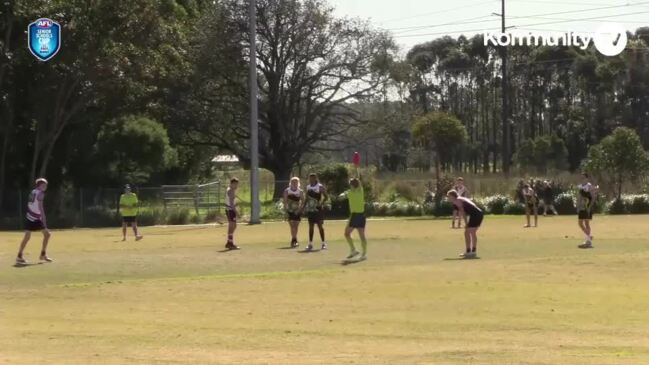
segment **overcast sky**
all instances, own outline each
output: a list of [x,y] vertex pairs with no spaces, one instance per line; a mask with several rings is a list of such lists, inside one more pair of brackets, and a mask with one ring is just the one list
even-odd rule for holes
[[[485,31],[500,31],[500,18],[491,14],[500,12],[501,0],[328,0],[336,9],[338,15],[370,19],[376,26],[393,31],[394,36],[404,52],[414,45],[446,34],[456,37],[462,33],[471,35]],[[516,25],[518,30],[543,30],[593,32],[604,22],[615,22],[633,31],[640,26],[649,26],[649,0],[508,0],[506,4],[507,26]]]

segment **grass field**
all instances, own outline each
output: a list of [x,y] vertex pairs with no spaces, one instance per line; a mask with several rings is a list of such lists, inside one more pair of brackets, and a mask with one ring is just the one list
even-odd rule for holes
[[[12,266],[20,233],[0,233],[0,364],[500,364],[649,364],[649,253],[647,216],[606,216],[595,219],[595,250],[577,250],[580,241],[574,217],[542,218],[540,229],[524,230],[522,217],[486,217],[478,260],[455,260],[462,248],[460,231],[448,229],[449,221],[411,220],[373,220],[368,223],[370,245],[368,261],[346,266],[340,264],[348,249],[341,239],[344,222],[327,222],[330,250],[308,254],[284,249],[289,238],[286,223],[273,223],[241,228],[239,235],[240,252],[220,252],[225,236],[225,227],[160,227],[143,229],[144,241],[121,243],[118,229],[54,231],[50,252],[55,263],[16,268]],[[40,242],[32,242],[27,259],[37,259]]]

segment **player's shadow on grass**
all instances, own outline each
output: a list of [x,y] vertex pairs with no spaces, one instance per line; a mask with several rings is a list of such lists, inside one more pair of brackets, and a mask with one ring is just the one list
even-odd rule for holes
[[44,264],[43,262],[40,262],[36,263],[26,263],[22,264],[16,263],[13,265],[11,265],[15,268],[25,268],[27,267],[40,265]]
[[365,261],[367,260],[355,259],[346,259],[342,261],[339,263],[343,266],[346,266],[360,263]]
[[227,248],[217,251],[219,253],[226,253],[240,251],[240,249],[228,249]]
[[285,246],[283,247],[279,247],[276,249],[281,250],[294,250],[298,247]]
[[322,251],[319,249],[312,249],[310,250],[305,249],[297,251],[298,253],[303,254],[316,253]]
[[479,260],[482,258],[475,256],[477,257],[467,258],[458,257],[456,258],[444,258],[443,261],[466,261]]

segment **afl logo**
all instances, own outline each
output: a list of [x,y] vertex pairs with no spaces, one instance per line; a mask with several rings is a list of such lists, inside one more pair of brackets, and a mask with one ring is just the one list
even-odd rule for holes
[[53,58],[58,52],[61,46],[61,27],[59,23],[47,18],[41,18],[29,24],[28,29],[28,47],[31,53],[40,61],[47,61]]

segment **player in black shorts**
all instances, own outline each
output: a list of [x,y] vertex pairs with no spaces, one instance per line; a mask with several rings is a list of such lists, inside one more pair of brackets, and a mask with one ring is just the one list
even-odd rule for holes
[[229,250],[237,250],[240,248],[234,242],[234,233],[237,227],[237,219],[238,213],[236,205],[236,190],[238,189],[239,181],[237,178],[232,178],[229,186],[226,192],[226,198],[225,211],[228,221],[228,235],[226,243],[225,248]]
[[465,222],[465,252],[459,256],[465,258],[475,258],[477,255],[477,242],[478,244],[477,232],[481,225],[484,217],[482,210],[475,205],[470,199],[459,196],[458,191],[452,190],[447,193],[448,200],[457,207],[461,217]]
[[324,221],[324,203],[328,198],[326,188],[319,182],[316,173],[309,174],[309,183],[306,188],[305,212],[307,214],[309,226],[309,244],[306,249],[310,250],[313,249],[314,226],[317,225],[318,227],[321,240],[321,250],[327,250],[327,245],[325,240]]
[[300,179],[296,177],[293,177],[290,182],[289,187],[286,188],[283,195],[283,199],[284,207],[286,211],[290,228],[291,236],[291,240],[290,247],[294,248],[299,246],[297,236],[303,208],[304,194],[300,187]]
[[592,240],[593,242],[592,230],[590,224],[593,217],[593,209],[597,194],[599,190],[599,186],[591,184],[590,176],[586,173],[582,173],[583,179],[582,183],[578,185],[577,201],[578,221],[579,227],[585,235],[585,241],[577,247],[584,249],[593,248]]

